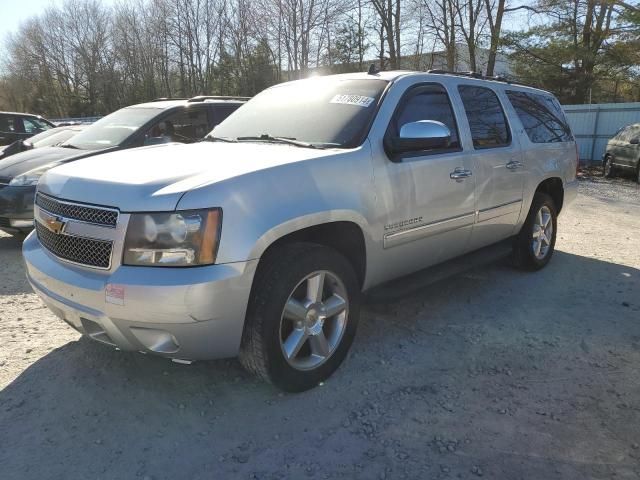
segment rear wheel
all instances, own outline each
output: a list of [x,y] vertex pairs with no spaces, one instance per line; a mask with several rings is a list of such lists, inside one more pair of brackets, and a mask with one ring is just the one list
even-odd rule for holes
[[313,387],[331,375],[343,361],[354,338],[358,322],[360,290],[355,273],[347,260],[335,250],[319,245],[302,243],[283,246],[270,253],[259,270],[252,290],[241,347],[240,362],[250,371],[286,391],[303,391]]
[[538,270],[544,267],[550,260],[554,251],[557,227],[557,211],[552,197],[545,193],[537,192],[534,197],[531,207],[526,220],[514,243],[514,262],[518,267],[528,270]]

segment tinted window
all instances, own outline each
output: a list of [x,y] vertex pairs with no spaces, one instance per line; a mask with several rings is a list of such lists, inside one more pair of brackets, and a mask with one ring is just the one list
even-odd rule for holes
[[24,132],[23,126],[21,121],[17,117],[8,115],[6,116],[0,116],[0,131],[7,132],[15,133],[19,133]]
[[512,91],[508,91],[507,95],[518,115],[530,140],[534,143],[543,143],[566,142],[573,140],[570,129],[567,124],[561,108],[557,101],[553,98],[537,94]]
[[147,138],[153,138],[158,140],[146,143],[180,142],[178,143],[191,143],[201,139],[208,133],[209,127],[206,108],[191,108],[181,110],[158,122],[150,128],[146,135]]
[[5,132],[13,132],[15,131],[15,127],[13,119],[13,117],[8,116],[4,115],[0,115],[0,131]]
[[495,92],[487,88],[468,86],[460,86],[459,90],[461,97],[469,123],[474,147],[477,148],[486,148],[504,146],[509,144],[511,139],[509,130],[504,112]]
[[214,110],[214,120],[216,125],[222,122],[241,106],[240,104],[221,104],[216,106]]
[[395,135],[398,135],[402,126],[407,123],[425,120],[431,120],[438,121],[446,125],[449,129],[451,133],[451,139],[450,148],[459,148],[459,143],[458,132],[454,114],[446,90],[440,85],[433,84],[415,88],[404,101],[400,109],[396,114],[392,126]]
[[374,116],[378,102],[388,82],[384,80],[376,79],[356,80],[337,77],[319,77],[312,79],[286,83],[269,88],[251,99],[212,131],[213,136],[230,138],[262,136],[266,134],[276,137],[285,137],[322,146],[352,148],[362,143]]

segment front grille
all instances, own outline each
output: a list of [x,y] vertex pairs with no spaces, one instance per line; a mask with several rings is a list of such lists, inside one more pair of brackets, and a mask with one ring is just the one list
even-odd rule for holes
[[96,207],[85,206],[67,202],[60,201],[39,193],[36,196],[36,204],[47,212],[67,218],[94,224],[115,227],[117,223],[118,215],[118,211]]
[[58,257],[62,259],[76,263],[99,268],[109,268],[112,251],[112,241],[98,240],[73,236],[64,234],[57,234],[51,231],[36,221],[35,223],[38,239],[44,247]]
[[11,227],[10,221],[8,218],[0,217],[0,227]]

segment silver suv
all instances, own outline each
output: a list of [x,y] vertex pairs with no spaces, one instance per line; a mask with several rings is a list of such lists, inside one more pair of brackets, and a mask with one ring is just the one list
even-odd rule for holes
[[356,333],[362,290],[498,242],[512,239],[514,261],[523,268],[534,271],[548,264],[554,249],[558,214],[576,194],[577,147],[556,98],[546,92],[502,81],[441,73],[386,72],[322,77],[277,85],[256,96],[211,132],[204,142],[188,145],[162,145],[102,155],[102,160],[82,160],[48,171],[39,182],[36,203],[36,229],[23,244],[29,282],[53,312],[84,335],[121,349],[153,353],[181,361],[238,356],[245,367],[284,390],[299,391],[313,387],[333,373],[345,358]]

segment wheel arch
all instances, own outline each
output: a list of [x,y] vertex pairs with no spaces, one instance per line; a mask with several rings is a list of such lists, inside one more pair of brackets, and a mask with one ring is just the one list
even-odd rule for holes
[[557,211],[558,215],[561,211],[563,206],[564,200],[564,188],[562,180],[560,177],[549,177],[539,183],[535,191],[536,192],[542,192],[547,194],[553,198]]
[[367,245],[368,241],[361,220],[351,215],[336,215],[334,211],[330,214],[320,214],[289,221],[266,232],[258,241],[252,252],[252,258],[259,258],[258,271],[264,258],[276,251],[278,247],[286,244],[303,242],[323,245],[334,249],[344,256],[353,267],[358,279],[361,289],[364,284],[367,268]]

